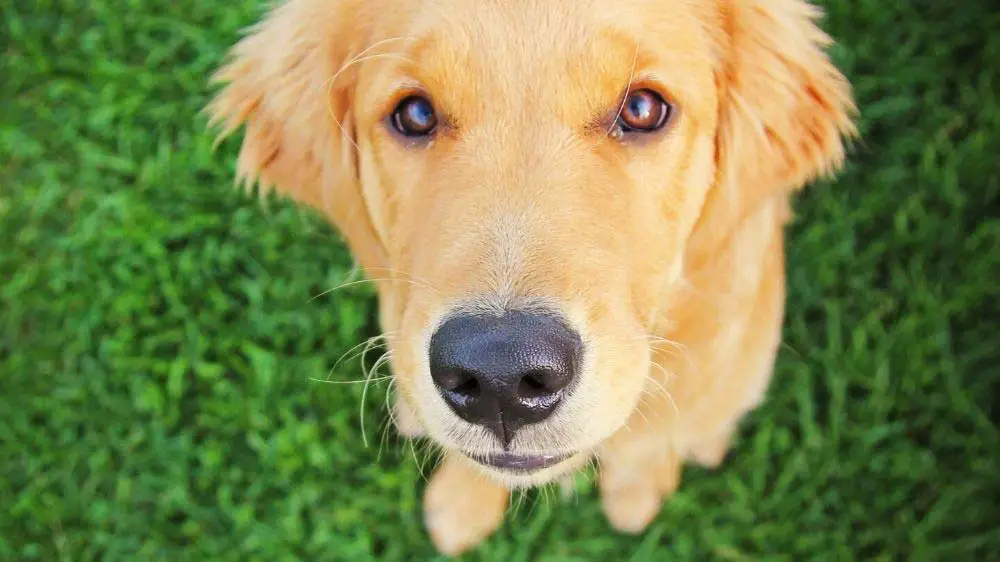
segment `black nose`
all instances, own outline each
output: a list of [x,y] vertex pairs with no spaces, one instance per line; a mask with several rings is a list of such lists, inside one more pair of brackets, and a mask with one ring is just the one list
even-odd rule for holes
[[518,428],[541,421],[551,415],[570,388],[578,373],[582,343],[580,337],[555,315],[520,311],[510,311],[501,316],[489,315],[465,315],[453,317],[442,324],[432,336],[430,344],[430,369],[432,377],[444,399],[462,419],[489,428],[506,446]]

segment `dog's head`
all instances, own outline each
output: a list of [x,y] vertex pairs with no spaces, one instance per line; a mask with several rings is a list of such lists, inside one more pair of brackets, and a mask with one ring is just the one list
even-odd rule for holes
[[[393,0],[289,0],[270,14],[237,45],[218,78],[226,84],[209,109],[227,132],[246,124],[239,173],[324,212],[337,225],[368,275],[378,280],[382,320],[400,393],[432,439],[447,449],[479,460],[484,470],[514,485],[543,481],[580,463],[594,447],[623,426],[643,393],[651,363],[650,338],[671,321],[667,296],[683,277],[692,234],[706,226],[706,199],[713,197],[732,200],[733,217],[840,164],[852,109],[847,83],[821,52],[828,39],[813,23],[817,11],[800,0],[465,1],[401,2]],[[717,219],[710,228],[728,228]]]

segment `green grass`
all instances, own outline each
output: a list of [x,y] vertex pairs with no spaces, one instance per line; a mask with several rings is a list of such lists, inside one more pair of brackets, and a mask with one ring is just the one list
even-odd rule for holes
[[[314,216],[275,199],[265,205],[230,188],[236,141],[214,154],[199,112],[209,93],[205,80],[239,30],[261,14],[258,1],[12,0],[4,3],[0,46],[0,560],[402,560],[434,557],[420,518],[421,474],[407,447],[390,433],[381,448],[386,385],[373,385],[364,414],[370,447],[360,434],[361,386],[318,384],[338,357],[376,330],[371,290],[361,286],[310,299],[350,275],[351,260],[334,232]],[[642,537],[618,536],[602,518],[594,488],[585,482],[571,502],[535,497],[468,561],[760,559],[1000,560],[1000,438],[996,410],[1000,393],[1000,220],[1000,12],[991,0],[956,3],[829,0],[826,27],[841,42],[833,53],[854,84],[863,113],[862,140],[840,178],[812,186],[796,204],[800,219],[791,229],[787,337],[768,402],[745,423],[736,450],[719,472],[687,469],[683,487]],[[356,361],[332,374],[341,381],[359,377]]]

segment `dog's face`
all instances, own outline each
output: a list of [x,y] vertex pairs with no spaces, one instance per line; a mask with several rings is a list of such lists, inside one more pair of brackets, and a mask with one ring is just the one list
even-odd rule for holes
[[[672,277],[681,272],[682,249],[713,177],[713,138],[716,110],[710,44],[691,13],[680,9],[649,19],[649,10],[625,3],[603,10],[577,2],[556,14],[545,3],[526,3],[517,11],[479,3],[454,2],[437,5],[399,33],[410,40],[385,44],[391,55],[360,70],[354,106],[363,181],[378,188],[379,212],[376,226],[392,269],[402,277],[384,300],[393,364],[401,392],[432,438],[447,448],[482,457],[489,471],[519,463],[542,467],[564,456],[570,466],[624,423],[640,396],[649,367],[650,325]],[[544,476],[521,467],[510,478]]]
[[[212,108],[231,127],[248,122],[240,169],[329,214],[379,288],[383,325],[401,398],[434,441],[513,486],[545,481],[586,461],[594,447],[623,427],[644,392],[651,366],[651,338],[669,326],[671,291],[682,281],[691,240],[712,189],[742,180],[754,184],[741,197],[750,200],[787,190],[839,158],[839,143],[826,138],[843,125],[839,75],[821,76],[829,66],[795,75],[793,65],[777,62],[773,100],[786,108],[732,107],[736,95],[743,104],[767,103],[768,93],[745,88],[756,79],[729,57],[746,27],[737,2],[640,0],[608,2],[474,2],[447,0],[424,3],[291,0],[239,45],[221,77],[230,83]],[[799,38],[814,57],[821,33]],[[752,161],[763,157],[766,144],[771,168]],[[739,162],[726,153],[744,144]]]

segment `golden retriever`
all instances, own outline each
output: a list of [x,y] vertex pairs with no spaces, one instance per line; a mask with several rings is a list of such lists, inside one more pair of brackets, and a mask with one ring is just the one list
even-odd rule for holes
[[792,191],[841,166],[856,112],[849,84],[824,52],[831,39],[815,24],[820,10],[801,0],[285,0],[247,33],[215,78],[224,85],[207,109],[223,137],[246,125],[237,173],[322,212],[343,234],[357,261],[378,286],[380,317],[399,391],[393,414],[403,434],[427,436],[445,452],[424,498],[425,522],[439,551],[455,555],[475,545],[501,524],[511,489],[549,482],[596,460],[603,509],[615,529],[641,532],[676,488],[684,461],[713,467],[722,461],[741,416],[762,402],[780,340],[785,295],[783,235]]

